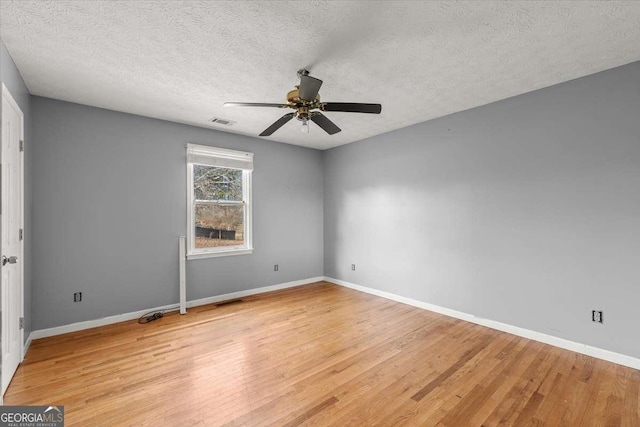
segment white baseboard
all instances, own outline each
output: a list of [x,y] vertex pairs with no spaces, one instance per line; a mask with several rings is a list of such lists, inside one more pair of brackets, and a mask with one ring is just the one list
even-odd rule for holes
[[535,331],[511,325],[488,319],[477,317],[473,315],[390,293],[328,277],[324,277],[325,281],[366,293],[438,313],[508,333],[579,353],[640,370],[640,359],[572,341]]
[[[320,276],[312,278],[209,297],[187,302],[187,307],[190,308],[226,300],[234,299],[318,282],[324,280],[345,287],[416,307],[445,315],[497,330],[583,354],[640,370],[640,359],[538,332],[488,319],[477,317],[473,315],[387,292],[374,289],[333,278]],[[24,345],[23,358],[33,340],[97,327],[136,319],[149,312],[164,310],[178,309],[178,303],[87,321],[45,329],[31,331]]]
[[[32,340],[73,332],[140,318],[141,316],[150,312],[165,310],[179,310],[179,303],[168,305],[131,312],[88,321],[79,322],[51,328],[31,331],[24,351],[25,355],[28,347]],[[189,301],[187,301],[187,307],[190,308],[222,301],[244,297],[308,284],[314,283],[324,280],[324,277],[320,276],[311,278],[273,285],[220,295]]]
[[27,338],[27,339],[24,344],[23,348],[22,359],[20,360],[24,360],[24,358],[31,344],[33,338],[31,333],[30,333]]

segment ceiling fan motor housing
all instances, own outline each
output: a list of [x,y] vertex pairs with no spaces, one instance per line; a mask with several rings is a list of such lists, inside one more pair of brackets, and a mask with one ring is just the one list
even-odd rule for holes
[[292,90],[287,93],[287,101],[290,107],[297,110],[296,114],[296,118],[299,120],[308,119],[311,109],[319,108],[320,98],[320,94],[316,95],[315,101],[305,101],[299,97],[299,88],[297,85],[296,88]]

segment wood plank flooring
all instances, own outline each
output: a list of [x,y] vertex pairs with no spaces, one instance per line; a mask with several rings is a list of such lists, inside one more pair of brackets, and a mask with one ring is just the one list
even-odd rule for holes
[[65,405],[66,426],[118,425],[215,426],[398,426],[619,426],[640,427],[640,371],[624,367],[321,281],[316,284],[245,298],[243,302],[217,307],[213,305],[190,309],[187,315],[171,314],[144,326],[132,321],[34,341],[5,395],[5,404]]

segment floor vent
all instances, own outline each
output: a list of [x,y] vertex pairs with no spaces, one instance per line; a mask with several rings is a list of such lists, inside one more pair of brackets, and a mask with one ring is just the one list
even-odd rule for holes
[[210,121],[214,124],[227,126],[231,126],[235,124],[236,122],[224,119],[213,117]]
[[219,307],[220,306],[232,304],[242,302],[242,299],[231,299],[233,300],[228,300],[219,302],[215,304],[215,305]]

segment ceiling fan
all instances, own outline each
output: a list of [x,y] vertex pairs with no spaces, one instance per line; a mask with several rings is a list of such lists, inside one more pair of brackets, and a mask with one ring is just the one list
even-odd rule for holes
[[300,80],[300,84],[287,93],[287,104],[269,103],[226,102],[223,106],[290,108],[296,112],[287,113],[262,132],[259,136],[269,136],[285,124],[295,117],[302,122],[302,131],[309,133],[309,119],[315,123],[330,135],[336,134],[341,131],[339,127],[319,111],[344,112],[377,114],[381,113],[381,104],[332,102],[320,102],[319,91],[323,81],[312,77],[306,69],[301,69],[297,73]]

